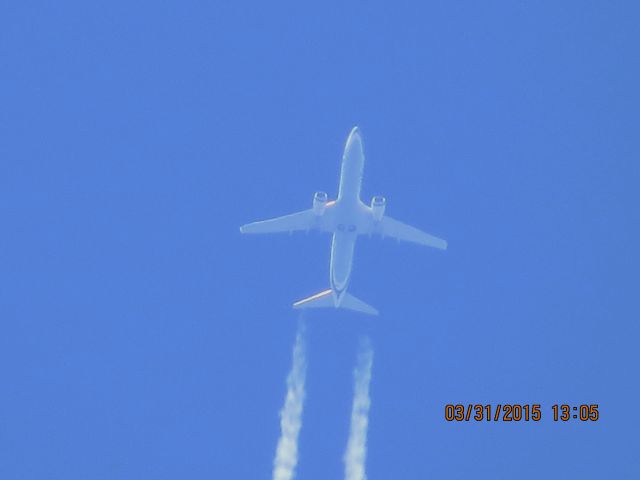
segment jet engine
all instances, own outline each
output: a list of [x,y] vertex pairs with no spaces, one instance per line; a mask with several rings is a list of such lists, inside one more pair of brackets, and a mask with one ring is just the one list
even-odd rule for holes
[[371,208],[373,217],[376,222],[380,221],[383,216],[385,211],[386,201],[385,197],[381,196],[374,196],[371,201]]
[[320,216],[324,213],[328,199],[328,196],[326,192],[319,191],[314,194],[313,203],[313,211],[316,216]]

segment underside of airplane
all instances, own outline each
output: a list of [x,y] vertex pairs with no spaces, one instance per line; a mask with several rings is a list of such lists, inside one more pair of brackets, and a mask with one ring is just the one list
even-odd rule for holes
[[364,149],[360,130],[356,126],[351,132],[347,140],[342,160],[339,191],[337,199],[330,201],[326,192],[316,192],[313,198],[312,208],[280,217],[247,224],[240,228],[241,232],[247,234],[259,234],[316,230],[332,234],[330,274],[330,288],[317,294],[294,303],[293,307],[299,309],[329,307],[344,308],[368,314],[377,315],[377,310],[347,292],[352,266],[353,254],[357,237],[361,235],[379,235],[444,250],[448,247],[446,241],[389,217],[385,212],[387,200],[381,196],[374,196],[368,206],[360,200],[360,193],[364,161]]

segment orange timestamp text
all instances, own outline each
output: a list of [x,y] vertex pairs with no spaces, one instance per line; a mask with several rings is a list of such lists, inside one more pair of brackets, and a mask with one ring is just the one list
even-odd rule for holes
[[[540,422],[544,413],[541,404],[445,404],[444,419],[449,422],[468,422],[472,421],[479,422]],[[562,404],[554,404],[551,408],[553,421],[566,422],[570,420],[589,421],[597,421],[600,417],[598,404],[582,404],[578,405]]]

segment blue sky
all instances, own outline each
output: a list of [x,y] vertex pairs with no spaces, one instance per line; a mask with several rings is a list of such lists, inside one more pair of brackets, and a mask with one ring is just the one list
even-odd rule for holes
[[[0,477],[8,479],[157,479],[264,478],[270,475],[296,322],[290,302],[328,287],[329,238],[319,235],[241,237],[239,224],[310,207],[316,189],[336,195],[340,155],[348,132],[356,123],[363,130],[366,158],[363,194],[387,196],[387,213],[449,240],[447,253],[365,237],[357,246],[351,292],[383,312],[375,321],[345,312],[315,312],[309,316],[307,395],[301,435],[298,479],[342,478],[358,339],[369,334],[375,350],[367,466],[368,478],[639,478],[636,405],[638,401],[638,186],[639,36],[636,2],[167,2],[23,2],[0,7],[0,314]],[[444,421],[444,404],[455,403],[542,403],[544,419],[538,424],[452,424]],[[601,420],[594,424],[552,422],[551,404],[600,403]]]

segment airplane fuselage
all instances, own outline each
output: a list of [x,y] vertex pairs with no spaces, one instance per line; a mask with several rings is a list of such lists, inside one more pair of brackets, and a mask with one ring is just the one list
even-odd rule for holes
[[364,156],[362,139],[358,129],[354,128],[351,132],[346,144],[342,160],[338,198],[334,207],[336,224],[337,226],[332,238],[330,270],[330,284],[333,294],[335,307],[339,307],[348,286],[352,269],[353,257],[360,221],[367,213],[369,208],[361,202],[360,195],[364,164]]

